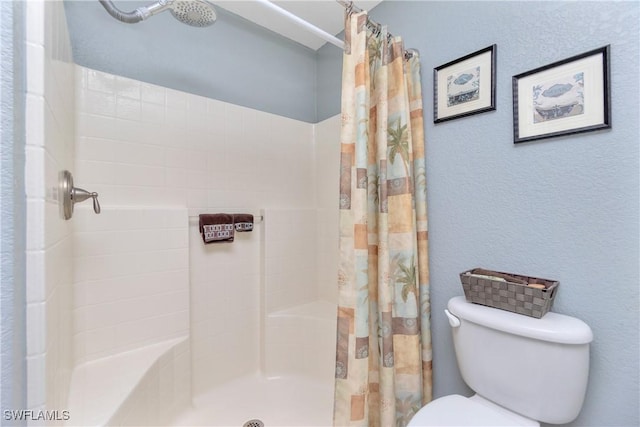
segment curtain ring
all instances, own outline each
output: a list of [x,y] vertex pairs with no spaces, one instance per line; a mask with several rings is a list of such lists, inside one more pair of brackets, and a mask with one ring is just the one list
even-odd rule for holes
[[353,5],[354,7],[353,1],[350,1],[348,5],[347,5],[345,10],[347,15],[347,16],[351,16],[351,15],[353,11]]
[[367,19],[367,26],[369,30],[371,30],[372,35],[376,36],[376,37],[380,35],[382,27],[382,25],[373,21],[369,19]]
[[413,48],[408,48],[410,49],[405,50],[404,55],[405,60],[408,60],[414,57],[419,57],[419,52],[418,50]]

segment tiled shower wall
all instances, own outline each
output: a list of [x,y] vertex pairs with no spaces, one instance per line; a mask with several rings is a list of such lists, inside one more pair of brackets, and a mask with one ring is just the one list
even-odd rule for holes
[[314,125],[315,143],[316,185],[315,191],[316,199],[317,234],[316,245],[317,294],[319,299],[336,304],[338,296],[337,280],[338,272],[339,211],[339,187],[340,147],[340,114]]
[[77,92],[78,111],[77,120],[76,181],[81,187],[99,192],[104,205],[166,206],[185,206],[189,208],[225,207],[248,208],[294,206],[313,206],[313,125],[302,122],[85,68],[78,67]]
[[[256,214],[262,209],[308,209],[301,229],[311,250],[315,253],[316,224],[308,219],[315,216],[315,168],[313,125],[89,69],[77,67],[77,137],[75,179],[76,185],[99,194],[103,207],[134,207],[151,209],[166,206],[185,206],[193,213],[189,225],[189,257],[193,390],[198,393],[219,382],[257,369],[259,365],[260,343],[261,235],[270,219],[267,213],[264,223],[258,223],[252,233],[238,233],[233,244],[203,245],[198,232],[195,212],[246,211]],[[291,266],[300,255],[296,248],[283,246],[280,255]],[[316,295],[315,277],[307,276],[311,294]]]
[[264,274],[265,306],[266,314],[304,304],[320,299],[332,303],[337,302],[338,231],[338,202],[340,147],[339,137],[340,129],[340,116],[335,116],[314,126],[314,151],[313,155],[314,187],[310,189],[314,196],[314,201],[311,208],[302,208],[290,207],[265,210],[267,221],[263,227],[264,237]]
[[316,283],[316,225],[317,221],[315,209],[267,209],[265,213],[267,220],[263,228],[264,236],[264,294],[266,315],[276,311],[311,302],[318,298],[318,291]]
[[[60,219],[57,197],[58,172],[67,168],[74,173],[76,186],[98,192],[106,213],[111,208],[144,211],[150,208],[178,207],[211,210],[307,209],[313,212],[318,192],[338,186],[318,176],[337,166],[320,161],[327,151],[314,143],[314,125],[74,66],[62,1],[28,1],[27,6],[27,120],[26,175],[28,214],[27,259],[28,407],[35,409],[64,409],[76,352],[77,363],[105,353],[87,351],[87,341],[78,340],[87,329],[85,284],[79,280],[73,288],[73,223]],[[206,373],[193,389],[197,392],[211,382],[257,368],[259,351],[260,273],[261,224],[253,232],[237,238],[234,245],[204,248],[190,223],[189,251],[192,255],[191,270],[191,320],[194,354],[194,377]],[[335,218],[320,204],[316,216],[321,228],[308,224],[309,242],[323,267],[331,264],[330,237],[324,232]],[[323,268],[317,273],[326,275],[314,294],[331,301],[333,291],[325,291],[324,282],[332,283],[332,273]],[[76,211],[77,218],[98,219],[85,205]],[[299,256],[290,248],[284,248],[282,261]],[[219,271],[227,271],[220,281]],[[96,231],[91,227],[78,232]]]
[[234,243],[203,245],[198,229],[197,221],[194,217],[189,231],[190,237],[190,263],[191,299],[192,387],[194,394],[202,393],[214,385],[257,369],[260,355],[260,259],[261,247],[260,242],[264,224],[256,224],[254,232],[236,233]]
[[30,409],[65,409],[72,368],[72,266],[70,261],[72,254],[71,225],[60,217],[57,200],[58,174],[60,170],[73,168],[74,139],[75,128],[74,83],[75,67],[72,62],[71,48],[62,1],[33,1],[26,2],[27,46],[26,146],[27,248],[27,403]]
[[99,358],[112,355],[169,339],[189,336],[189,278],[188,221],[186,208],[104,206],[99,216],[94,213],[89,201],[89,206],[77,206],[73,217],[74,281],[74,357],[76,365]]

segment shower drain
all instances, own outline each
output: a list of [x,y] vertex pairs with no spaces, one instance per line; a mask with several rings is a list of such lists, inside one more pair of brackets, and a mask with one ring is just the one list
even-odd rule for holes
[[264,427],[264,423],[260,420],[256,419],[253,419],[248,421],[243,424],[243,427]]

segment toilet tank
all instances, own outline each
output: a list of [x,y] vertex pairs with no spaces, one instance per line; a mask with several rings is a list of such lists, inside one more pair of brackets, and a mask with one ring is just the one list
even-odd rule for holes
[[593,337],[590,327],[579,319],[551,312],[538,319],[468,302],[462,297],[455,297],[448,302],[449,312],[460,320],[460,325],[452,328],[454,346],[460,371],[465,382],[479,395],[523,416],[539,421],[555,424],[563,424],[573,421],[578,415],[582,407],[587,386],[589,367],[589,345]]

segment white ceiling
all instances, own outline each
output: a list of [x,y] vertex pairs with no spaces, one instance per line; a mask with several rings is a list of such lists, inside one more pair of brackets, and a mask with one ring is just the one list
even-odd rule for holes
[[[214,4],[259,25],[315,50],[324,45],[326,41],[315,35],[257,1],[211,0]],[[316,0],[290,1],[273,1],[273,3],[332,35],[336,35],[344,29],[344,12],[345,8],[334,0]],[[353,3],[363,10],[370,10],[383,0],[358,0]]]

